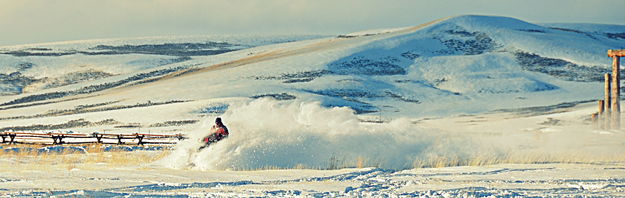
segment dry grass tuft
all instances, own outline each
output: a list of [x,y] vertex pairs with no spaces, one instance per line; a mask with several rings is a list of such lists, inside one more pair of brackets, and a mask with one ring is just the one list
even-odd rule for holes
[[[11,148],[30,149],[30,151],[12,152],[4,152],[0,149],[0,157],[7,159],[8,163],[0,163],[0,168],[16,168],[34,170],[51,170],[51,168],[60,168],[69,170],[76,169],[95,169],[107,167],[113,167],[138,166],[148,164],[161,159],[170,154],[170,150],[152,151],[115,151],[105,152],[102,145],[91,144],[89,145],[84,145],[86,153],[82,151],[77,151],[70,149],[66,149],[61,152],[39,152],[37,149],[44,147],[40,145],[11,145],[4,146],[4,149]],[[81,146],[79,145],[71,145],[74,146]]]
[[551,153],[533,152],[508,152],[510,153],[500,154],[485,153],[462,157],[453,155],[449,156],[432,156],[416,159],[413,164],[413,168],[435,168],[455,166],[481,166],[499,164],[531,164],[554,163],[578,163],[582,164],[603,163],[625,163],[625,155],[612,154],[614,155],[606,154],[600,155],[596,153],[581,153],[555,152]]

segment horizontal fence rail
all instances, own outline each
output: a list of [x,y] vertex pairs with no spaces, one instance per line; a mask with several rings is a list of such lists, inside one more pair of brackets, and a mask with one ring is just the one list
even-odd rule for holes
[[140,145],[149,144],[176,144],[177,142],[188,138],[181,134],[166,135],[164,134],[148,134],[138,133],[128,134],[94,133],[90,134],[58,133],[44,133],[22,132],[0,132],[0,136],[2,139],[2,143],[9,144],[52,144],[56,145],[61,144],[84,144],[88,143],[111,144],[136,144]]

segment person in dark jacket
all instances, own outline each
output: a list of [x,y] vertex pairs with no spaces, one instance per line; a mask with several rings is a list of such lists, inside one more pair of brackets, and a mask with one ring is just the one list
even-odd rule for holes
[[210,131],[210,135],[206,136],[202,140],[205,144],[198,149],[200,150],[207,147],[211,144],[219,141],[229,136],[229,132],[227,128],[223,123],[220,117],[217,117],[215,121],[215,125],[212,126]]

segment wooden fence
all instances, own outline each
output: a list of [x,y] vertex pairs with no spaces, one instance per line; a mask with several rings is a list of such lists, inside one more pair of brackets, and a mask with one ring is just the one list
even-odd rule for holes
[[136,144],[140,145],[149,144],[175,144],[181,140],[186,139],[185,135],[179,134],[170,135],[154,134],[145,134],[139,133],[129,134],[91,133],[93,134],[46,133],[18,132],[0,132],[0,136],[2,139],[2,143],[9,144],[52,144],[56,145],[61,144],[84,144],[88,143],[109,144]]

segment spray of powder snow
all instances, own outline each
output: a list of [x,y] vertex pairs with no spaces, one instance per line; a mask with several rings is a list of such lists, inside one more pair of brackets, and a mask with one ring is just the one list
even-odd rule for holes
[[[193,168],[204,170],[220,169],[241,170],[249,170],[273,168],[315,168],[319,169],[334,168],[371,166],[394,169],[402,169],[418,167],[428,167],[489,164],[496,163],[528,163],[558,161],[567,161],[553,156],[570,159],[573,154],[576,160],[594,159],[588,158],[604,150],[596,150],[580,157],[580,149],[571,149],[579,146],[567,144],[570,142],[575,144],[583,139],[567,136],[569,140],[556,136],[564,146],[543,146],[532,143],[532,139],[525,136],[513,135],[496,137],[467,134],[460,132],[447,132],[422,129],[407,119],[397,119],[388,123],[380,124],[362,123],[350,108],[326,108],[317,103],[295,102],[280,102],[262,98],[243,105],[234,105],[222,117],[230,132],[230,137],[211,146],[198,153],[197,148],[201,145],[200,138],[207,135],[214,118],[207,119],[198,130],[191,132],[189,140],[179,143],[173,153],[159,163],[172,168],[189,168],[189,164],[194,164]],[[620,160],[609,155],[608,159]],[[623,151],[618,151],[615,155],[621,155]]]
[[199,130],[191,132],[189,140],[179,143],[173,154],[163,160],[167,166],[174,168],[185,168],[190,162],[200,169],[231,169],[238,170],[272,168],[331,168],[365,166],[373,166],[399,169],[413,167],[415,158],[431,146],[435,135],[416,132],[410,122],[404,119],[399,119],[387,124],[380,124],[362,123],[350,108],[326,108],[317,103],[294,102],[284,103],[263,99],[253,101],[246,105],[229,109],[222,117],[230,132],[230,136],[226,139],[209,147],[196,154],[194,152],[201,144],[198,140],[203,136],[207,134],[213,118],[208,119]]

